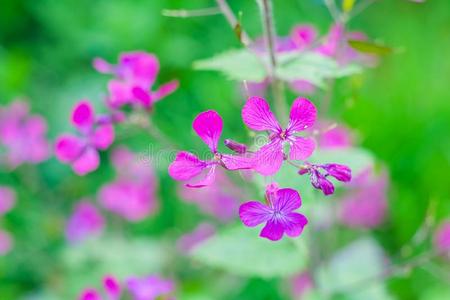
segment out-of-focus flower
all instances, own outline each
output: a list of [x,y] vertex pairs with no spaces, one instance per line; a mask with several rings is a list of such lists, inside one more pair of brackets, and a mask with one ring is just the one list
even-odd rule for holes
[[100,294],[94,289],[88,288],[90,289],[85,289],[78,298],[78,300],[102,300],[102,298]]
[[[116,278],[110,275],[108,275],[103,278],[103,286],[106,296],[105,300],[119,300],[121,295],[121,288],[120,284]],[[105,299],[100,295],[102,294],[95,289],[91,288],[86,288],[82,292],[78,298],[78,300],[100,300]]]
[[104,219],[103,217],[95,206],[86,200],[80,200],[76,205],[74,211],[72,215],[69,219],[66,226],[66,236],[69,242],[74,243],[81,242],[92,236],[98,235],[103,231],[104,225]]
[[0,107],[0,148],[4,146],[4,157],[0,156],[0,160],[10,167],[15,168],[24,163],[30,163],[35,164],[44,161],[49,157],[50,151],[49,143],[46,138],[47,128],[47,123],[40,115],[30,115],[27,103],[22,101],[15,101],[6,107]]
[[185,234],[178,239],[177,243],[177,247],[180,252],[187,253],[189,252],[197,245],[215,234],[215,228],[212,224],[206,223],[200,223],[192,232]]
[[446,251],[449,256],[450,254],[450,220],[444,220],[439,226],[436,231],[434,235],[433,241],[435,249],[440,253],[445,253]]
[[373,228],[379,226],[385,219],[387,208],[387,200],[388,178],[387,172],[385,171],[378,175],[375,175],[373,168],[369,167],[358,175],[348,187],[349,188],[342,198],[340,209],[339,218],[342,223],[353,228]]
[[253,169],[262,175],[267,176],[275,174],[280,168],[286,155],[284,152],[284,144],[290,145],[289,158],[292,160],[303,160],[309,157],[313,152],[315,148],[315,143],[313,139],[308,137],[301,137],[296,135],[298,132],[303,131],[312,126],[316,119],[317,112],[314,104],[304,98],[297,98],[292,105],[290,113],[290,120],[288,125],[285,130],[281,126],[270,109],[269,105],[263,98],[255,97],[250,97],[242,109],[242,117],[245,124],[251,129],[257,131],[270,131],[269,142],[258,150],[254,156],[254,162]]
[[326,121],[320,120],[317,127],[311,130],[318,130],[319,132],[317,139],[318,147],[322,149],[335,149],[351,147],[353,144],[353,137],[351,131],[345,125],[334,123],[330,121]]
[[16,198],[15,192],[10,188],[5,186],[0,186],[0,216],[8,212],[9,211],[13,208],[15,204]]
[[158,59],[155,55],[141,51],[135,51],[133,52],[127,52],[120,54],[118,64],[113,65],[100,58],[95,58],[93,62],[94,68],[101,73],[108,73],[112,74],[116,77],[108,83],[108,89],[109,93],[108,102],[111,108],[119,108],[124,105],[135,105],[140,106],[146,109],[151,109],[155,103],[175,91],[178,87],[178,81],[174,80],[162,85],[155,91],[151,90],[154,84],[160,68]]
[[232,220],[237,214],[240,202],[239,199],[242,198],[242,193],[239,187],[232,182],[222,170],[217,170],[215,181],[211,184],[201,189],[192,189],[182,185],[179,189],[179,194],[182,199],[188,202],[197,204],[202,211],[219,219],[224,222]]
[[280,240],[284,233],[290,237],[296,237],[300,235],[308,222],[305,216],[294,211],[301,207],[301,198],[297,191],[288,188],[280,189],[274,184],[270,184],[266,190],[266,200],[267,204],[265,205],[257,201],[253,201],[247,202],[241,205],[239,211],[240,218],[244,225],[250,227],[254,227],[262,223],[266,223],[259,236],[275,241]]
[[128,290],[133,297],[134,300],[154,300],[161,296],[166,296],[174,291],[174,284],[171,280],[167,280],[155,275],[151,275],[149,276],[140,278],[138,277],[131,277],[126,280],[126,285]]
[[101,205],[106,209],[130,221],[138,221],[143,219],[156,210],[158,202],[155,193],[157,187],[157,183],[152,166],[142,161],[139,161],[137,156],[125,147],[119,147],[114,150],[112,156],[112,162],[116,170],[117,176],[115,180],[103,186],[100,191],[98,199]]
[[0,255],[4,255],[8,253],[11,250],[13,246],[13,241],[11,235],[7,232],[1,229],[0,230]]
[[114,128],[111,122],[104,122],[104,118],[100,116],[96,116],[94,109],[89,101],[84,100],[76,104],[72,113],[72,123],[77,129],[80,135],[76,136],[69,134],[63,134],[57,139],[55,149],[56,155],[59,160],[64,163],[70,164],[74,172],[79,175],[84,175],[97,169],[99,165],[100,161],[98,150],[105,150],[111,145],[114,140]]
[[291,280],[292,293],[296,300],[304,299],[302,297],[310,290],[314,287],[314,282],[312,277],[310,273],[306,271],[305,271],[293,277]]
[[224,154],[218,152],[218,143],[222,133],[223,123],[222,119],[217,112],[211,110],[201,113],[193,120],[193,129],[197,134],[210,149],[213,159],[206,161],[200,159],[192,153],[183,151],[178,153],[175,159],[170,165],[168,170],[169,174],[173,179],[181,181],[188,181],[200,176],[203,173],[207,173],[204,177],[196,182],[186,184],[187,187],[197,188],[207,186],[214,182],[216,170],[217,166],[221,166],[228,170],[250,169],[253,161],[246,156]]
[[351,179],[351,169],[344,165],[334,163],[324,164],[314,164],[306,163],[303,168],[298,171],[299,175],[309,174],[311,183],[316,189],[321,189],[324,195],[329,195],[334,193],[334,186],[332,182],[326,178],[330,176],[333,177],[339,181],[344,182],[349,182]]

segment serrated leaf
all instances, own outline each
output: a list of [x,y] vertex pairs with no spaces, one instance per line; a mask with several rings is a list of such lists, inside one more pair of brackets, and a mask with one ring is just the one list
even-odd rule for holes
[[367,41],[355,40],[348,40],[348,44],[354,49],[360,52],[370,54],[383,55],[387,55],[393,53],[393,49],[389,47]]
[[288,277],[302,270],[307,265],[306,244],[305,234],[295,239],[284,237],[281,241],[273,242],[259,237],[259,232],[260,228],[248,228],[240,224],[240,225],[226,229],[197,246],[194,250],[192,256],[198,261],[211,267],[221,269],[234,274],[245,276],[253,276],[266,278],[281,277]]
[[245,49],[240,49],[238,50],[231,50],[217,55],[211,58],[195,61],[193,67],[198,70],[213,70],[221,72],[229,78],[231,79],[240,81],[245,80],[257,82],[263,81],[267,75],[263,62],[257,55]]

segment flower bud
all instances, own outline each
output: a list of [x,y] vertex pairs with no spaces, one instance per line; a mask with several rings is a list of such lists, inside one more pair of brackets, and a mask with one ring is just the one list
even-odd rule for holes
[[351,169],[348,167],[344,165],[332,163],[333,164],[326,164],[321,166],[323,169],[327,171],[328,175],[332,176],[338,180],[343,182],[347,182],[351,180]]
[[241,154],[242,154],[246,153],[247,149],[247,147],[245,144],[239,143],[233,140],[229,139],[225,139],[224,142],[225,146],[227,147],[236,153]]

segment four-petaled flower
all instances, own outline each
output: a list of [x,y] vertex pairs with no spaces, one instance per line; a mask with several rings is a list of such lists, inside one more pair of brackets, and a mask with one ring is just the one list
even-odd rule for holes
[[74,107],[72,114],[72,123],[78,130],[80,134],[78,137],[70,134],[63,134],[57,139],[55,152],[58,159],[62,162],[70,164],[75,173],[79,175],[84,175],[97,169],[99,165],[100,161],[98,150],[106,150],[112,143],[114,139],[114,128],[111,122],[105,122],[102,116],[97,117],[90,102],[83,100]]
[[207,186],[213,182],[215,178],[215,171],[218,165],[230,170],[249,169],[252,167],[252,161],[249,157],[218,153],[218,143],[222,132],[223,122],[219,114],[214,111],[211,110],[201,113],[193,120],[193,129],[197,134],[208,146],[214,158],[206,161],[200,159],[192,153],[184,151],[178,153],[175,159],[168,168],[169,175],[176,180],[183,181],[187,181],[199,176],[206,171],[206,176],[194,183],[189,183],[185,186],[196,188]]
[[290,237],[297,237],[302,233],[303,229],[308,222],[305,216],[294,211],[301,207],[301,197],[297,191],[289,188],[278,189],[277,185],[271,184],[266,188],[266,198],[267,204],[265,205],[257,201],[253,201],[247,202],[241,205],[239,211],[240,218],[244,224],[249,227],[254,227],[262,223],[266,223],[259,236],[275,241],[280,240],[284,233]]
[[284,151],[284,144],[290,145],[289,159],[294,160],[303,160],[309,157],[313,152],[315,148],[315,144],[314,139],[297,136],[297,132],[305,130],[314,124],[317,114],[315,106],[308,100],[304,98],[297,98],[292,105],[290,113],[290,120],[286,130],[282,128],[270,109],[269,105],[263,98],[255,97],[250,97],[242,110],[242,117],[245,124],[250,128],[257,131],[270,131],[269,142],[258,150],[254,156],[254,163],[253,168],[261,174],[267,176],[275,174],[280,168],[283,162],[286,157]]
[[[344,182],[349,182],[351,179],[351,169],[344,165],[334,163],[326,164],[314,164],[306,163],[304,168],[300,169],[298,173],[301,175],[309,174],[311,183],[316,189],[321,189],[324,195],[329,195],[334,193],[334,187],[333,183],[326,178],[329,176],[333,177],[339,181]],[[321,170],[325,172],[324,175]]]

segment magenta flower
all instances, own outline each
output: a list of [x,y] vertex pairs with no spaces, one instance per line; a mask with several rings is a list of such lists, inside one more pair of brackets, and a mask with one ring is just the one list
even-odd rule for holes
[[15,168],[24,163],[30,163],[35,164],[43,161],[48,158],[50,150],[49,144],[46,138],[47,128],[47,123],[40,115],[30,115],[27,103],[20,101],[15,101],[7,107],[0,107],[0,147],[4,147],[4,157],[0,157],[0,162],[4,161],[10,168]]
[[[267,176],[275,174],[280,168],[284,159],[288,157],[292,160],[303,160],[309,157],[313,152],[315,148],[314,139],[297,136],[298,132],[303,131],[313,125],[316,119],[316,108],[310,101],[304,98],[297,98],[292,105],[290,115],[290,120],[288,125],[285,130],[281,126],[270,109],[269,105],[263,98],[255,97],[250,97],[242,110],[242,117],[245,124],[251,129],[258,131],[268,131],[270,134],[268,143],[257,151],[254,156],[254,164],[253,168],[262,175]],[[286,144],[290,146],[289,156],[284,152],[284,146]]]
[[171,293],[174,289],[174,283],[170,280],[166,280],[155,275],[150,276],[141,278],[135,277],[129,278],[126,282],[128,290],[133,297],[134,300],[155,300],[162,296],[166,296]]
[[178,81],[174,80],[163,85],[155,91],[151,90],[159,71],[159,60],[152,54],[141,51],[122,53],[119,57],[119,61],[117,65],[112,65],[100,58],[94,59],[93,64],[94,68],[101,73],[109,73],[115,75],[116,79],[111,80],[108,84],[109,97],[108,98],[108,104],[113,108],[118,108],[126,104],[133,105],[137,105],[148,109],[152,109],[154,103],[160,100],[175,91],[178,87]]
[[297,172],[301,175],[309,174],[311,183],[316,189],[321,189],[324,195],[329,195],[334,193],[334,185],[327,177],[331,176],[339,181],[344,182],[349,182],[351,179],[351,169],[344,165],[334,163],[326,164],[314,164],[306,163],[304,167]]
[[280,189],[273,184],[267,187],[266,192],[266,200],[267,204],[263,204],[257,201],[246,202],[240,206],[239,213],[240,218],[244,225],[250,227],[254,227],[262,223],[266,223],[259,236],[275,241],[280,240],[284,233],[290,237],[296,237],[300,235],[308,222],[305,216],[294,211],[301,207],[301,198],[297,191],[288,188]]
[[[121,287],[117,279],[110,275],[108,275],[103,278],[103,286],[106,296],[106,300],[119,300],[121,295]],[[95,289],[91,288],[86,288],[77,299],[82,300],[100,300],[104,299],[99,292]]]
[[136,155],[124,147],[119,147],[112,152],[112,161],[117,173],[117,178],[113,181],[103,186],[100,191],[98,196],[99,202],[104,208],[130,221],[138,221],[143,219],[156,211],[158,202],[155,193],[157,187],[157,183],[152,166],[139,161]]
[[70,243],[76,243],[81,242],[92,236],[99,235],[103,231],[104,225],[104,221],[103,217],[95,206],[89,202],[85,200],[80,200],[77,204],[71,217],[68,219],[66,227],[66,237]]
[[11,236],[8,232],[1,229],[0,230],[0,255],[5,255],[9,252],[10,252],[13,246],[13,241]]
[[444,253],[448,252],[449,255],[450,253],[450,220],[444,220],[439,226],[434,235],[433,241],[435,249],[440,253]]
[[177,247],[180,252],[187,253],[193,249],[200,243],[214,235],[216,230],[214,226],[208,223],[200,223],[192,232],[185,234],[178,239],[177,243]]
[[15,204],[16,198],[15,192],[11,188],[4,186],[0,186],[0,216],[1,216],[9,211],[13,208]]
[[379,226],[384,220],[388,209],[387,200],[387,192],[389,179],[387,174],[384,170],[380,175],[375,175],[372,167],[370,167],[357,176],[351,184],[348,189],[342,197],[342,202],[340,203],[339,218],[342,223],[352,228],[373,228]]
[[72,114],[72,124],[78,129],[79,136],[64,134],[57,139],[55,149],[56,155],[59,160],[64,163],[70,164],[74,172],[81,176],[91,172],[98,168],[100,161],[98,150],[106,150],[112,143],[114,139],[114,128],[111,122],[104,122],[105,118],[96,116],[93,107],[86,99],[78,103],[74,108]]
[[188,181],[197,177],[206,172],[206,176],[194,183],[189,183],[185,186],[196,188],[203,187],[211,184],[214,180],[217,166],[221,166],[228,170],[250,169],[252,166],[252,161],[248,157],[235,155],[223,154],[218,152],[218,143],[222,132],[223,122],[219,114],[211,110],[201,113],[193,120],[193,129],[197,134],[209,148],[214,158],[206,161],[200,159],[192,153],[183,151],[178,153],[175,159],[170,165],[168,170],[171,177],[176,180],[183,181]]

